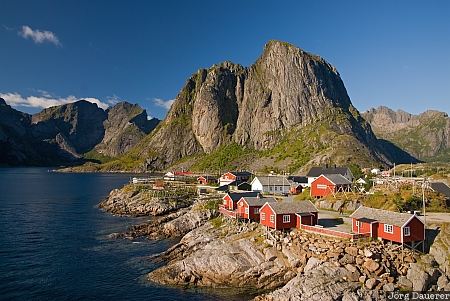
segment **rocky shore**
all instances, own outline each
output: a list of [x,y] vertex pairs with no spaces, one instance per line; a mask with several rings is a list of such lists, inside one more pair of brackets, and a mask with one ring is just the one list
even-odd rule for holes
[[181,237],[180,242],[161,254],[154,255],[152,259],[164,265],[148,274],[148,280],[163,285],[170,285],[186,287],[239,288],[240,293],[247,290],[249,297],[259,300],[385,300],[387,292],[395,290],[411,291],[450,290],[450,267],[448,257],[450,229],[447,225],[440,225],[435,232],[438,236],[431,238],[433,243],[428,254],[421,254],[407,249],[403,250],[396,245],[384,244],[378,241],[362,240],[354,242],[346,240],[322,236],[298,230],[282,233],[277,231],[268,236],[264,227],[256,223],[243,223],[218,216],[217,207],[221,197],[195,197],[173,200],[162,198],[150,197],[145,189],[125,186],[121,189],[112,191],[110,195],[100,206],[111,213],[129,215],[161,215],[150,222],[134,226],[125,233],[112,236],[129,238],[146,237],[150,239],[161,239],[174,236]]
[[193,204],[195,197],[193,194],[183,193],[179,193],[168,196],[148,189],[140,185],[134,185],[130,184],[118,189],[112,190],[107,198],[99,204],[99,207],[110,213],[117,215],[132,216],[138,216],[161,215],[169,213],[179,209],[188,207]]
[[[406,249],[402,251],[394,245],[383,244],[378,241],[361,241],[355,242],[320,236],[295,230],[285,235],[280,234],[276,236],[278,243],[265,238],[264,230],[260,225],[252,223],[245,225],[225,220],[219,217],[185,235],[177,245],[160,255],[159,259],[166,261],[166,265],[150,273],[148,279],[159,284],[185,286],[232,287],[243,288],[255,292],[273,291],[257,296],[255,300],[358,300],[365,298],[379,300],[385,299],[386,292],[396,290],[413,290],[417,291],[450,289],[448,272],[444,266],[440,266],[433,255],[421,255]],[[435,254],[447,254],[447,245],[435,250]],[[449,234],[442,231],[436,239],[439,240]]]

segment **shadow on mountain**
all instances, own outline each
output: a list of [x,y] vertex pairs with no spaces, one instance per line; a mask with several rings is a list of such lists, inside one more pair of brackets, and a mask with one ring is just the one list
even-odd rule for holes
[[387,140],[381,139],[377,140],[378,144],[378,148],[382,150],[383,152],[388,158],[392,163],[400,164],[413,163],[420,163],[424,162],[416,158],[404,150]]

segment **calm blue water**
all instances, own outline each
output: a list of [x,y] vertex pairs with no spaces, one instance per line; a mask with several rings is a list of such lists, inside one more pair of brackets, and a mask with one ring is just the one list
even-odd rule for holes
[[130,177],[126,175],[94,174],[70,174],[48,173],[46,169],[32,168],[0,169],[0,300],[219,300],[242,299],[236,296],[231,298],[204,291],[191,291],[173,288],[159,287],[148,283],[143,279],[144,275],[155,268],[147,256],[163,251],[172,245],[174,241],[151,242],[146,240],[137,243],[126,240],[115,240],[106,238],[108,234],[125,230],[130,225],[140,220],[131,218],[115,217],[101,211],[95,206],[114,188],[121,187]]

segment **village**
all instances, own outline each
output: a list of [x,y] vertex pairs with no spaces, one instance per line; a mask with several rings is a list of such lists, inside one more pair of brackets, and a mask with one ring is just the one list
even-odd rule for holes
[[[134,178],[130,181],[135,184],[151,184],[154,191],[159,191],[164,194],[170,194],[168,187],[183,187],[192,191],[203,197],[219,198],[217,209],[223,219],[227,219],[239,223],[258,223],[264,227],[267,238],[276,242],[276,238],[294,229],[305,231],[311,234],[322,235],[354,241],[361,239],[375,239],[395,245],[399,248],[407,248],[423,253],[428,245],[426,234],[427,213],[425,209],[436,194],[447,206],[450,199],[450,189],[445,182],[430,181],[423,177],[396,175],[394,171],[382,171],[376,168],[366,170],[356,179],[349,167],[316,166],[312,168],[303,176],[269,174],[261,175],[246,171],[229,171],[220,175],[196,174],[186,171],[168,172],[158,179]],[[414,194],[422,197],[410,211],[406,205],[396,210],[386,210],[372,207],[364,201],[366,196],[377,193],[380,189],[398,191],[407,186]],[[444,212],[438,216],[449,217]]]

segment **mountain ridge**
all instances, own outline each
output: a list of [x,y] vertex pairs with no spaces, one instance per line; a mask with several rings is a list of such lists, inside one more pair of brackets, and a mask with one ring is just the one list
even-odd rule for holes
[[427,110],[419,114],[413,114],[400,110],[395,111],[385,106],[381,106],[369,110],[363,113],[364,118],[370,123],[376,135],[381,138],[388,140],[409,152],[411,154],[421,160],[428,161],[450,161],[450,119],[447,113],[436,110]]
[[98,161],[98,158],[105,159],[117,156],[122,154],[133,146],[159,124],[157,119],[147,120],[147,112],[137,105],[121,102],[105,110],[101,109],[96,105],[85,100],[81,100],[71,103],[47,108],[33,115],[20,112],[8,105],[4,99],[0,99],[0,148],[4,155],[0,160],[1,165],[43,165],[47,166],[80,164],[87,160]]
[[[142,170],[160,170],[191,157],[212,155],[224,146],[235,144],[239,149],[256,151],[259,156],[269,156],[268,162],[275,165],[284,160],[290,170],[294,170],[301,165],[330,163],[344,164],[349,162],[376,165],[391,165],[394,157],[401,158],[408,162],[416,160],[394,146],[386,147],[379,143],[369,126],[352,104],[337,69],[320,57],[306,52],[286,42],[270,41],[265,45],[262,55],[251,66],[246,67],[227,61],[214,65],[207,69],[200,69],[190,77],[178,94],[166,117],[157,128],[126,155],[124,160],[129,162],[134,158]],[[287,157],[282,154],[294,142],[301,148],[308,148],[308,152],[296,149]],[[293,136],[295,131],[301,136],[307,127],[310,133],[301,143]],[[275,154],[268,153],[285,140],[285,150],[281,149]],[[121,167],[120,160],[114,163],[115,167]]]

